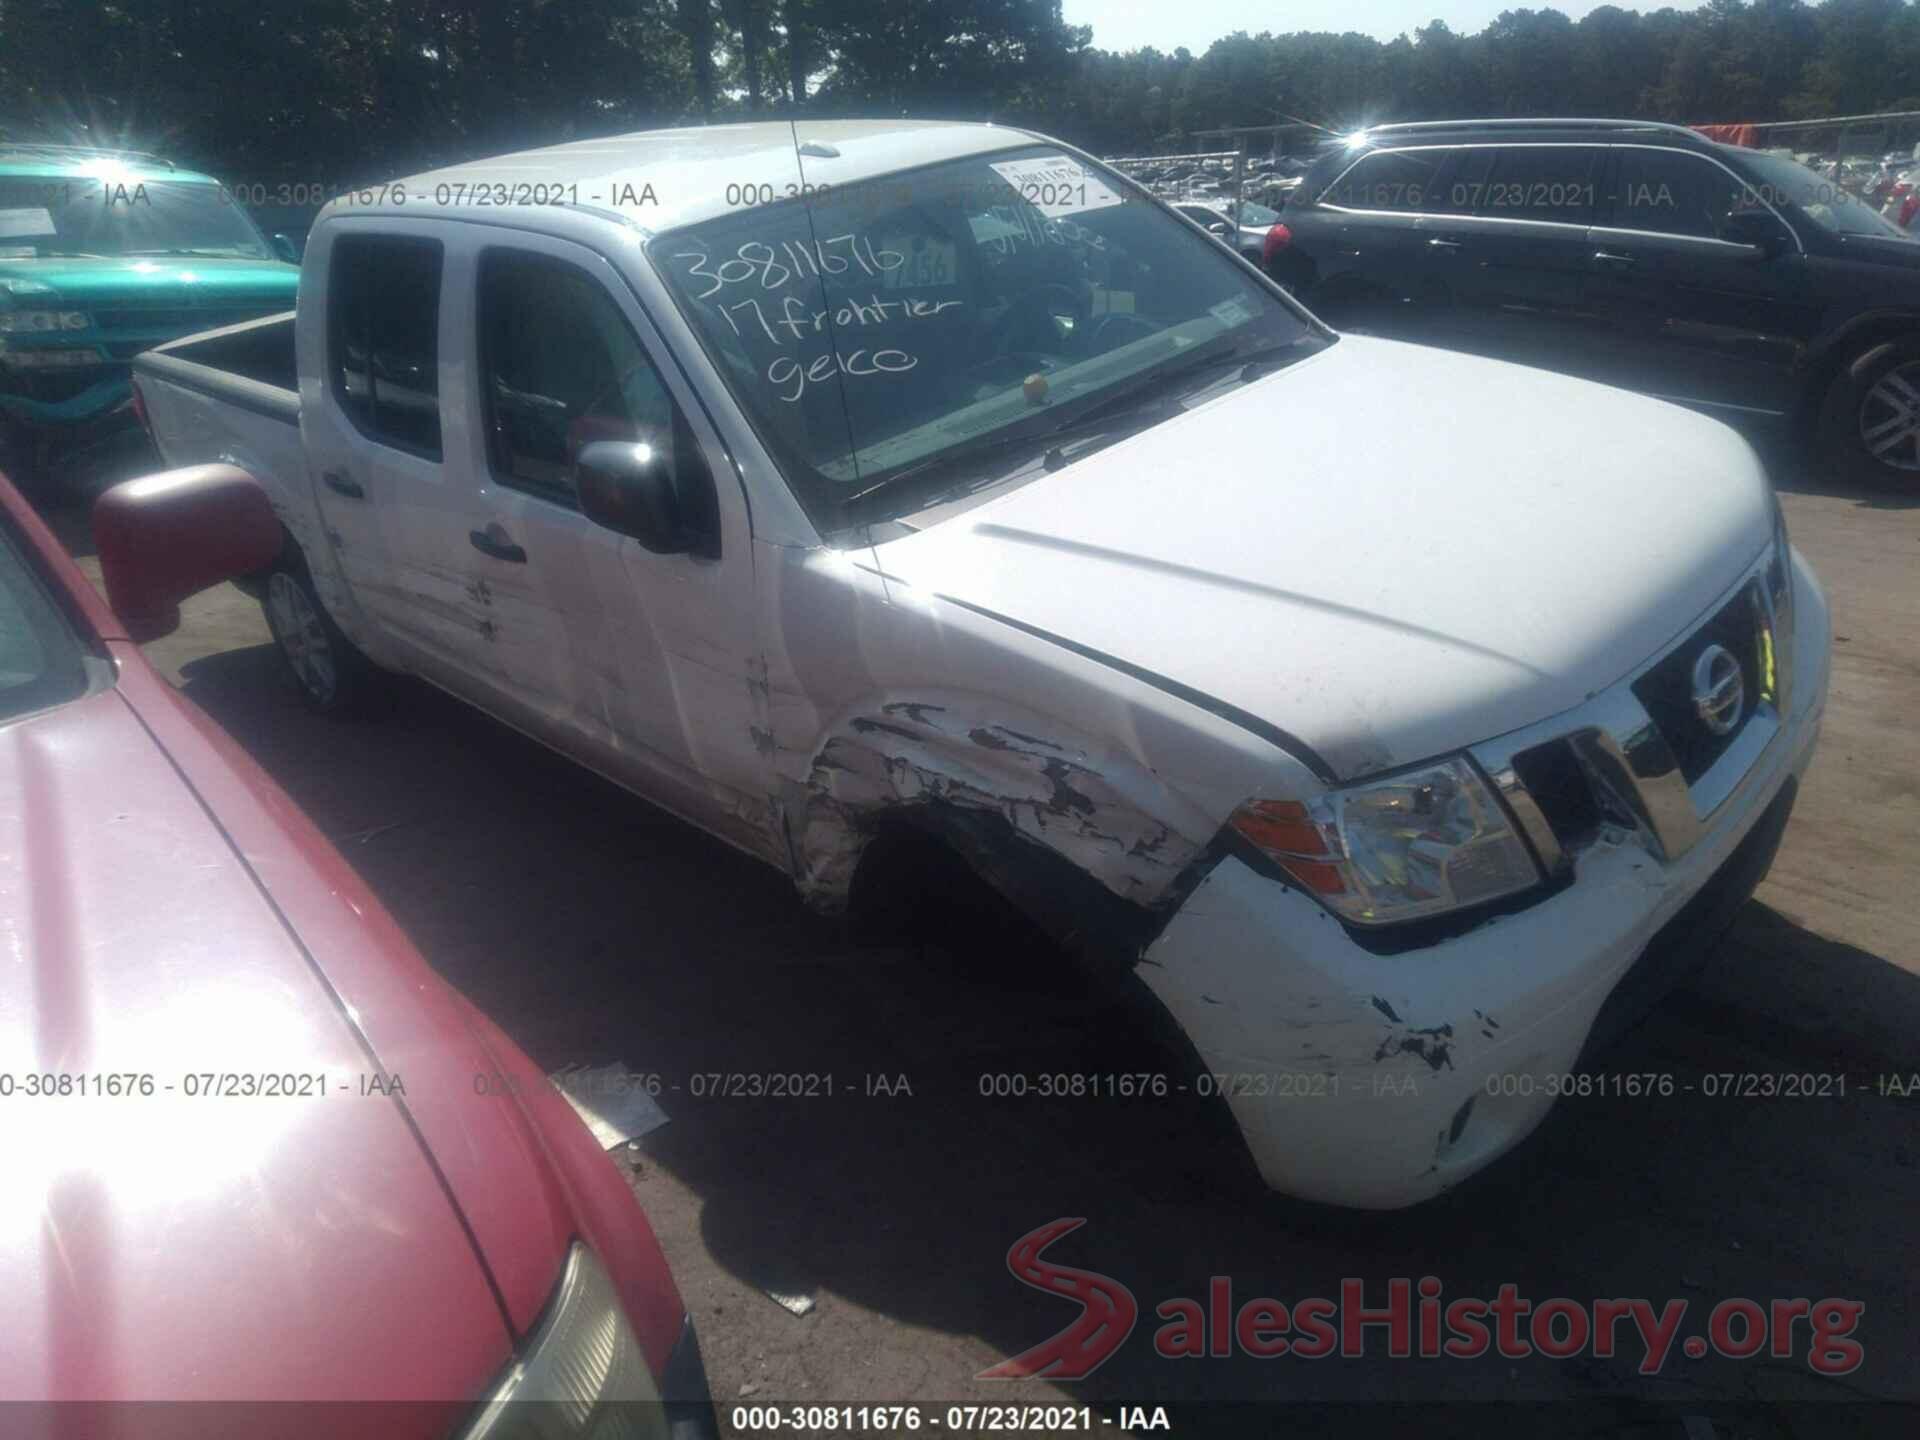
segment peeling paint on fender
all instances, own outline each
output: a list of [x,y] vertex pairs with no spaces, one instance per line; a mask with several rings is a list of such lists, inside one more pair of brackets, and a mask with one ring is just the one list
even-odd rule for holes
[[1008,725],[1005,705],[944,700],[888,700],[873,713],[853,715],[818,748],[803,784],[789,786],[785,804],[800,820],[791,830],[796,878],[806,899],[828,911],[843,906],[851,875],[876,824],[910,806],[942,806],[999,817],[1019,836],[1067,860],[1120,898],[1148,908],[1159,904],[1212,836],[1181,832],[1157,813],[1152,799],[1162,788],[1154,776],[1127,758],[1097,752],[1066,737],[1043,735],[1044,721],[1027,715]]

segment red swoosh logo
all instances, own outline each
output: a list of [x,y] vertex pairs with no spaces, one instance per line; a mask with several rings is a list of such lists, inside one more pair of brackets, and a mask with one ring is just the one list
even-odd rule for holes
[[1007,1262],[1010,1272],[1025,1285],[1078,1302],[1083,1309],[1079,1317],[1050,1339],[980,1373],[978,1379],[1048,1378],[1059,1380],[1083,1379],[1107,1360],[1132,1331],[1139,1311],[1131,1290],[1109,1276],[1045,1261],[1040,1256],[1053,1242],[1086,1224],[1085,1217],[1055,1219],[1020,1238],[1008,1251]]

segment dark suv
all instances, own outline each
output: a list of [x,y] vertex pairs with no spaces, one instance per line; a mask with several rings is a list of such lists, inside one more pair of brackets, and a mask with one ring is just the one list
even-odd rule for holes
[[1863,479],[1920,490],[1920,244],[1856,197],[1783,155],[1717,144],[1683,127],[1638,121],[1536,119],[1384,125],[1355,135],[1316,162],[1283,215],[1289,238],[1268,256],[1269,272],[1332,324],[1557,369],[1739,417],[1801,421],[1816,430],[1823,453]]

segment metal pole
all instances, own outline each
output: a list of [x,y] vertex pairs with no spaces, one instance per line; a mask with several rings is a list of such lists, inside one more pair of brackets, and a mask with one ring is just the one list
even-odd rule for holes
[[1235,251],[1239,251],[1239,231],[1246,158],[1245,137],[1236,137],[1233,173],[1233,191],[1229,217],[1232,228],[1230,241]]

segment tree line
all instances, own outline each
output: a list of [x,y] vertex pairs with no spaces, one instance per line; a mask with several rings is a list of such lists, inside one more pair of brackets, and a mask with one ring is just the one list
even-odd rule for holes
[[1103,154],[1177,150],[1207,128],[1305,119],[1336,129],[1397,119],[1532,114],[1611,114],[1700,123],[1920,108],[1920,5],[1904,0],[1718,0],[1691,11],[1599,8],[1576,22],[1552,8],[1507,10],[1478,34],[1458,34],[1439,20],[1385,43],[1359,33],[1282,33],[1287,7],[1276,3],[1273,32],[1228,35],[1199,52],[1099,49],[1096,27],[1067,25],[1058,0],[118,0],[0,0],[0,137],[139,145],[233,178],[358,183],[503,151],[635,129],[796,115],[984,119],[1038,128]]

